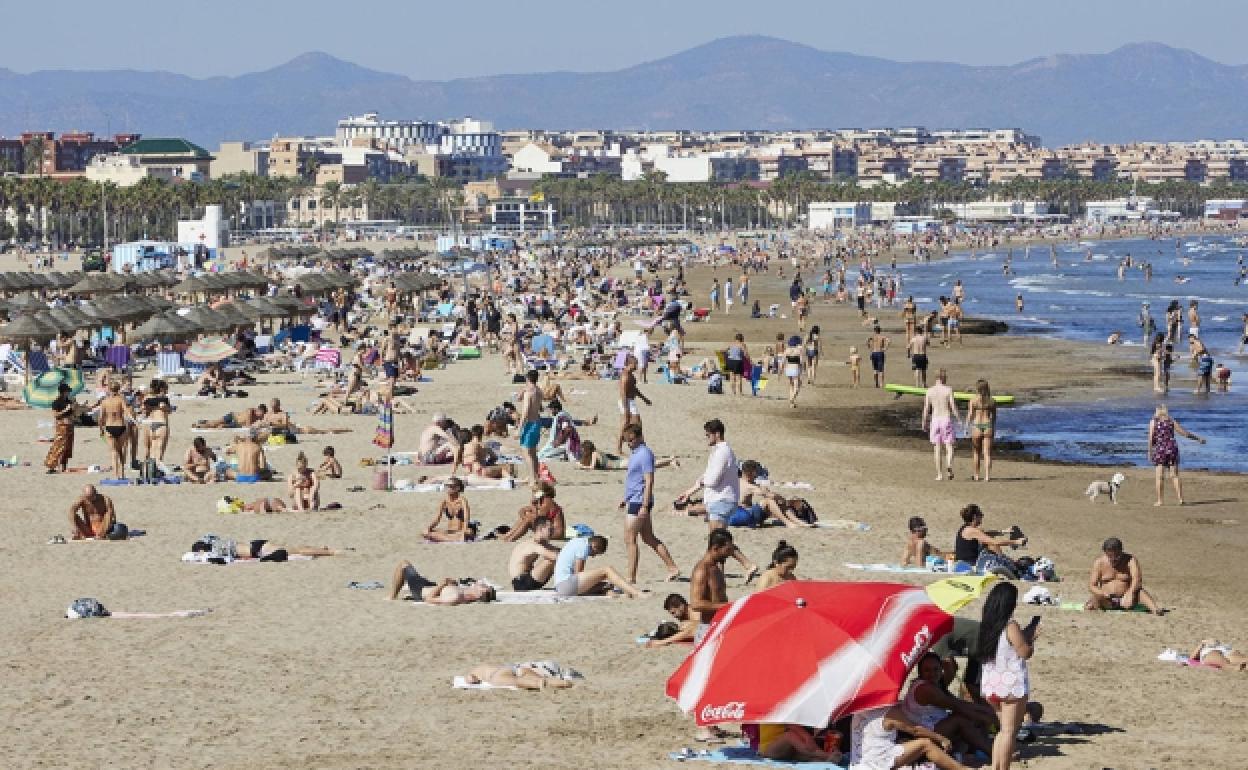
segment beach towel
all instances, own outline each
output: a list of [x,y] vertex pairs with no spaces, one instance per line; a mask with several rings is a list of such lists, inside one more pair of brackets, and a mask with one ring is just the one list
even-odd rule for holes
[[457,689],[476,690],[519,690],[514,686],[503,686],[490,684],[485,682],[473,683],[468,682],[465,676],[456,676],[453,680],[453,688]]
[[[638,645],[643,646],[653,639],[648,634],[644,634],[635,638],[635,640]],[[683,641],[674,642],[673,644],[684,645],[692,645],[694,640],[685,640]]]
[[[610,596],[589,596],[563,597],[559,596],[552,590],[520,592],[510,591],[497,591],[497,600],[487,604],[522,605],[534,605],[557,604],[591,601],[602,601],[611,600]],[[439,605],[429,603],[412,601],[410,605],[422,607],[430,607]]]
[[871,526],[863,522],[845,519],[833,519],[829,520],[822,520],[816,521],[814,526],[817,528],[843,530],[870,531]]
[[875,563],[871,564],[863,563],[843,563],[846,568],[859,571],[886,573],[909,574],[937,574],[946,575],[950,573],[936,573],[932,570],[925,567],[909,566],[902,566],[898,564]]
[[[1088,611],[1084,604],[1080,602],[1067,601],[1063,601],[1055,605],[1058,609],[1068,611]],[[1142,604],[1137,602],[1129,611],[1139,613],[1149,613],[1150,611]],[[1104,612],[1121,612],[1120,608],[1119,610],[1107,610]],[[1093,611],[1099,612],[1102,610],[1094,610]]]
[[1216,670],[1221,670],[1220,666],[1213,664],[1207,664],[1192,658],[1171,648],[1166,648],[1156,657],[1159,662],[1174,663],[1187,667],[1202,668],[1206,668]]
[[753,765],[777,768],[801,768],[805,770],[845,770],[844,766],[828,762],[791,762],[765,759],[759,756],[755,750],[747,746],[727,747],[711,751],[707,750],[695,751],[688,749],[668,754],[670,759],[677,761],[704,761],[714,763],[744,765]]

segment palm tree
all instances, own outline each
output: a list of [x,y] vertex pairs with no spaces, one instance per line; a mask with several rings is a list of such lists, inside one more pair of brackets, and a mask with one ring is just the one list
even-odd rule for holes
[[23,163],[27,174],[37,174],[41,179],[44,174],[44,157],[47,146],[47,141],[43,135],[35,135],[23,146]]
[[[333,205],[334,213],[335,232],[337,231],[339,207],[342,201],[342,184],[335,180],[331,180],[322,185],[321,192],[320,206]],[[323,227],[324,221],[322,216],[321,221]]]

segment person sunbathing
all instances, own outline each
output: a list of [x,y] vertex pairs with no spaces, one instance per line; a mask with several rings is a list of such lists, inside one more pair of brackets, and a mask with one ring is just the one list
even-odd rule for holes
[[193,440],[184,457],[183,464],[183,471],[188,481],[192,483],[211,483],[216,481],[217,477],[214,467],[217,461],[217,457],[215,453],[207,444],[205,439],[201,436],[196,436]]
[[279,497],[262,497],[250,503],[243,504],[242,511],[254,513],[276,513],[285,512],[288,508],[284,500]]
[[496,687],[511,687],[527,690],[542,690],[548,688],[563,689],[573,687],[572,682],[551,673],[543,667],[527,664],[515,664],[501,665],[481,664],[472,669],[462,678],[469,684],[487,684]]
[[752,526],[761,526],[771,519],[776,519],[786,527],[793,528],[807,528],[814,527],[814,523],[809,523],[797,517],[790,509],[785,499],[758,483],[758,477],[762,470],[761,466],[757,461],[748,460],[741,464],[741,478],[739,484],[740,493],[739,498],[738,513],[748,512],[751,520],[757,523]]
[[456,578],[445,578],[437,582],[429,581],[420,574],[409,561],[403,561],[396,567],[388,599],[393,600],[397,599],[403,588],[407,588],[413,601],[442,605],[454,605],[477,602],[491,602],[497,600],[497,591],[486,583],[478,581],[471,582],[466,585]]
[[1245,671],[1248,667],[1248,655],[1233,649],[1231,645],[1222,643],[1212,639],[1204,639],[1191,651],[1190,658],[1206,665],[1215,666],[1223,670],[1232,670]]
[[[445,484],[446,495],[440,503],[434,519],[424,533],[424,539],[435,542],[462,542],[474,540],[476,536],[476,525],[471,519],[471,509],[467,499],[463,496],[464,484],[460,479],[452,477]],[[445,530],[439,530],[438,525],[445,516],[447,523]]]
[[914,516],[909,519],[908,526],[908,534],[900,564],[904,567],[912,564],[922,567],[927,566],[929,558],[940,559],[948,561],[954,557],[952,553],[939,550],[927,542],[928,526],[922,517]]
[[484,426],[477,425],[469,430],[461,429],[458,433],[460,447],[455,456],[450,475],[455,476],[461,467],[474,477],[492,480],[498,480],[515,477],[515,467],[511,464],[497,464],[498,454],[484,443]]
[[606,553],[608,540],[599,534],[589,537],[578,537],[571,540],[562,548],[556,562],[554,574],[555,588],[557,596],[569,598],[577,596],[604,595],[614,587],[630,598],[638,598],[647,593],[638,589],[622,577],[613,567],[587,568],[588,558]]
[[320,510],[320,481],[318,476],[310,467],[306,456],[302,451],[297,455],[295,468],[288,478],[288,493],[294,510],[299,511]]
[[553,485],[542,482],[534,495],[532,503],[521,508],[518,512],[518,520],[502,539],[506,542],[515,542],[534,527],[538,521],[547,520],[551,523],[551,538],[558,540],[566,539],[566,522],[562,508],[555,501],[556,490]]
[[323,460],[317,470],[317,474],[325,476],[332,479],[340,479],[343,475],[343,470],[340,462],[336,459],[334,446],[327,446],[322,449]]
[[1155,615],[1165,614],[1155,599],[1142,585],[1142,573],[1137,559],[1131,554],[1124,552],[1121,540],[1112,537],[1105,540],[1102,546],[1102,554],[1093,563],[1089,578],[1089,598],[1085,606],[1088,610],[1109,610],[1114,609],[1131,610],[1138,602]]
[[654,634],[646,641],[645,646],[651,648],[662,647],[680,643],[692,643],[695,639],[698,623],[692,614],[688,601],[681,594],[673,593],[667,596],[664,602],[664,609],[675,619],[675,623],[668,622],[660,625],[660,629],[672,625],[676,626],[672,634]]
[[81,494],[71,505],[69,512],[71,539],[76,540],[90,539],[99,540],[123,540],[128,538],[128,528],[116,520],[114,505],[112,499],[99,493],[93,485],[85,485]]
[[551,520],[540,517],[532,527],[532,540],[519,543],[513,549],[509,559],[508,570],[513,590],[518,591],[534,591],[544,587],[552,575],[559,550],[549,544],[552,528]]
[[[341,555],[344,551],[322,546],[285,546],[269,540],[258,539],[249,541],[245,555],[241,553],[235,554],[232,560],[237,561],[246,561],[250,560],[280,562],[288,561],[290,556],[301,556],[315,558]],[[203,540],[198,540],[191,547],[191,553],[211,553],[213,549],[213,543]]]
[[758,724],[758,753],[761,758],[785,762],[824,762],[839,763],[843,756],[839,750],[826,751],[818,745],[810,728],[793,724]]
[[251,426],[264,420],[268,410],[264,404],[260,404],[255,407],[228,413],[219,419],[202,419],[195,422],[192,428],[199,429],[233,429]]
[[[627,470],[627,459],[615,454],[600,452],[592,441],[582,441],[578,459],[574,466],[583,470]],[[655,468],[662,468],[671,466],[680,467],[678,458],[672,454],[655,459]]]

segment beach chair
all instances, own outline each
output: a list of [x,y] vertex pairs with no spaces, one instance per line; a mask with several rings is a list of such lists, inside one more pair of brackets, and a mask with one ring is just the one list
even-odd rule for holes
[[192,381],[187,369],[184,367],[182,355],[176,351],[163,351],[158,354],[157,361],[160,376],[166,380],[186,384]]
[[274,347],[274,339],[272,335],[257,335],[254,340],[255,349],[258,355],[266,355],[272,352]]
[[310,341],[311,335],[311,327],[307,324],[301,324],[290,328],[289,333],[289,340],[293,343],[306,343]]
[[26,368],[22,354],[18,351],[14,351],[11,344],[4,344],[0,349],[3,356],[0,360],[0,368],[2,368],[2,377],[4,382],[19,386],[24,385]]
[[37,350],[31,351],[27,354],[28,369],[29,368],[31,375],[38,375],[49,371],[50,367],[46,352]]
[[272,347],[275,349],[281,349],[286,343],[291,341],[292,334],[290,329],[282,329],[272,336]]

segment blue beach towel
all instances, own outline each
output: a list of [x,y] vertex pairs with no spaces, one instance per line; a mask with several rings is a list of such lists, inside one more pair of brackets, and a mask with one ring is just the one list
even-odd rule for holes
[[673,752],[669,754],[669,759],[680,761],[702,761],[714,763],[759,766],[777,768],[801,768],[805,770],[845,770],[846,767],[829,762],[793,762],[772,760],[761,758],[754,750],[747,746],[727,747],[716,750],[691,753]]

